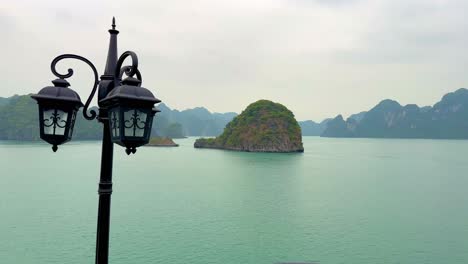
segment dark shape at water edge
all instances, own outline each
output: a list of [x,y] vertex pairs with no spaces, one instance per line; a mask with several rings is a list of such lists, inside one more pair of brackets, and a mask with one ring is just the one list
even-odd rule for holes
[[227,124],[222,134],[215,138],[201,138],[196,140],[194,144],[194,148],[204,148],[221,149],[252,152],[273,152],[277,153],[304,152],[302,141],[301,128],[295,118],[293,113],[281,104],[266,100],[260,100],[249,105],[242,113]]

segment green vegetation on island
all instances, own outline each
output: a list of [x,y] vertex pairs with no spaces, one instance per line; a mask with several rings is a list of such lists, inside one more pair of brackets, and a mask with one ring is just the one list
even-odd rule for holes
[[[4,99],[0,105],[0,140],[20,140],[24,141],[39,140],[40,138],[39,134],[38,109],[37,103],[28,95],[16,95]],[[102,127],[96,122],[90,122],[83,118],[80,110],[77,116],[76,122],[74,127],[73,138],[79,140],[91,140],[100,139],[102,132]]]
[[[444,95],[440,101],[432,106],[419,107],[413,104],[403,106],[393,100],[384,100],[368,111],[364,111],[350,116],[345,120],[341,114],[332,119],[326,119],[319,123],[310,120],[299,122],[303,136],[344,137],[399,138],[467,139],[468,139],[468,90],[462,88],[454,92]],[[202,107],[178,111],[161,104],[157,107],[162,111],[156,115],[152,129],[152,135],[161,137],[178,138],[193,136],[211,137],[220,135],[226,126],[237,114],[232,112],[226,113],[212,113]],[[18,140],[22,141],[39,140],[38,115],[37,103],[27,95],[15,95],[7,98],[0,97],[0,140]],[[102,135],[102,126],[97,122],[90,122],[82,117],[81,110],[77,117],[73,136],[73,140],[100,140]],[[205,146],[219,146],[228,135],[224,135],[215,140],[200,140],[199,144]],[[237,144],[232,139],[226,140],[226,144]],[[266,139],[272,135],[255,135]]]
[[32,100],[28,95],[20,96],[16,95],[8,98],[2,98],[0,106],[0,140],[40,140],[39,132],[38,115],[37,103]]
[[292,112],[283,105],[266,100],[260,100],[249,105],[243,112],[228,123],[221,135],[215,138],[203,138],[197,139],[194,145],[195,148],[211,148],[255,152],[303,152],[301,129]]
[[[157,106],[161,111],[154,119],[154,123],[152,127],[152,135],[161,137],[178,138],[183,138],[187,136],[214,136],[220,134],[225,125],[237,114],[233,113],[212,113],[201,107],[182,111],[172,110],[163,104]],[[39,140],[38,113],[37,103],[27,95],[16,95],[6,98],[0,97],[0,140],[17,140],[24,141]],[[99,140],[102,136],[102,126],[97,122],[90,122],[82,117],[81,110],[77,117],[73,134],[73,140]],[[98,109],[94,107],[90,109]]]

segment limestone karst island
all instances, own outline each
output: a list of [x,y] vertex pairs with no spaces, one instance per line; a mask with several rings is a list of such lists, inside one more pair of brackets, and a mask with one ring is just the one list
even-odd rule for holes
[[260,100],[251,104],[238,116],[228,123],[222,134],[215,138],[201,138],[196,140],[194,144],[194,148],[204,148],[221,149],[252,152],[275,152],[279,153],[298,152],[303,152],[304,150],[302,142],[301,129],[292,112],[281,104],[266,100]]
[[149,142],[146,146],[153,147],[178,147],[179,145],[174,142],[171,138],[165,137],[152,137]]

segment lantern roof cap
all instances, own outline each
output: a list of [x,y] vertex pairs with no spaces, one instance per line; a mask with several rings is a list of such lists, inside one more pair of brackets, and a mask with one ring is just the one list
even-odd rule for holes
[[144,101],[155,104],[161,102],[161,101],[154,96],[152,92],[147,89],[146,88],[134,85],[137,83],[132,80],[127,80],[128,78],[123,81],[121,86],[115,87],[104,99],[100,100],[100,103],[104,103],[116,99],[131,100],[140,101]]
[[62,79],[57,79],[51,82],[55,85],[53,86],[49,86],[45,87],[38,92],[38,94],[34,94],[30,97],[38,101],[45,100],[68,101],[77,104],[80,108],[83,104],[77,92],[67,87],[70,85],[66,80]]

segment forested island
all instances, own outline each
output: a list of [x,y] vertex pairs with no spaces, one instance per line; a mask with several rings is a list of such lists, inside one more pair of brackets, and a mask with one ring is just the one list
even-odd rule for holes
[[[342,137],[397,138],[467,139],[468,139],[468,90],[463,88],[454,92],[444,95],[442,99],[432,106],[420,107],[414,104],[410,104],[403,106],[396,101],[388,99],[382,101],[368,111],[363,111],[345,118],[341,115],[318,122],[310,120],[298,122],[303,136]],[[152,136],[179,138],[190,136],[205,137],[219,136],[225,127],[237,114],[233,112],[223,113],[213,113],[202,107],[198,107],[181,111],[169,108],[166,104],[157,105],[161,112],[156,115],[152,129]],[[17,95],[6,98],[0,97],[0,140],[39,140],[38,115],[36,102],[31,99],[29,95]],[[102,127],[96,122],[87,122],[79,112],[76,122],[73,139],[78,140],[99,140],[102,135]]]
[[[189,136],[217,136],[222,132],[225,126],[237,113],[213,113],[202,107],[193,108],[181,111],[171,109],[163,104],[157,106],[162,111],[155,116],[152,128],[152,135],[157,137],[182,138]],[[31,95],[17,95],[5,98],[0,97],[0,140],[15,140],[24,141],[39,140],[38,114],[37,103],[29,97]],[[84,119],[80,108],[75,125],[73,135],[73,140],[97,140],[101,139],[102,133],[102,126],[96,122],[90,122]]]
[[302,142],[301,129],[292,112],[281,104],[266,100],[260,100],[251,104],[239,115],[229,122],[221,135],[215,138],[205,138],[197,139],[194,145],[195,148],[208,148],[234,150],[252,152],[303,152],[304,148]]

